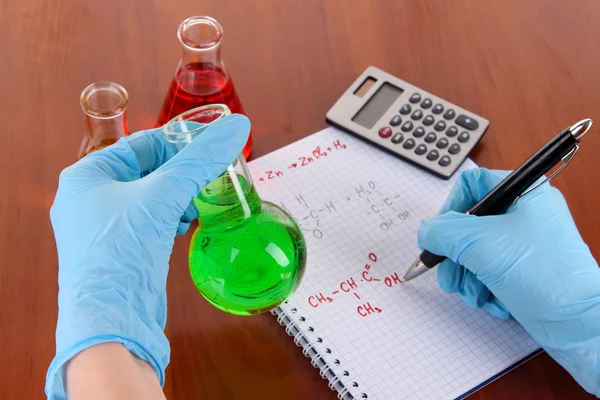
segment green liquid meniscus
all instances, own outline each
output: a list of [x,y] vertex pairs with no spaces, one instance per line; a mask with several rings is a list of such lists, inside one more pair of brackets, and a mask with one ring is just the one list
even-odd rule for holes
[[192,238],[189,256],[189,265],[192,278],[199,291],[211,304],[224,311],[239,315],[252,315],[273,309],[287,299],[295,290],[302,279],[306,262],[306,249],[303,235],[294,220],[282,209],[271,203],[262,201],[254,189],[242,176],[237,176],[236,182],[232,182],[230,175],[224,175],[203,189],[194,202],[199,214],[199,225]]

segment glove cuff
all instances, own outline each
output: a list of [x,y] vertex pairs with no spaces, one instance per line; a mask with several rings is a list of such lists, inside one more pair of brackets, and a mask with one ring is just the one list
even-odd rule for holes
[[100,335],[84,339],[84,340],[61,352],[55,356],[47,372],[45,392],[49,400],[67,400],[66,389],[66,373],[65,369],[66,363],[82,351],[93,346],[105,343],[121,343],[133,354],[137,357],[149,363],[155,371],[159,379],[161,386],[164,386],[164,369],[144,347],[131,338],[108,334],[106,335]]
[[163,330],[166,319],[166,294],[160,289],[146,296],[139,296],[141,289],[134,286],[141,280],[121,275],[118,280],[103,280],[101,275],[80,280],[66,290],[63,285],[59,294],[59,315],[56,333],[57,353],[48,370],[45,391],[49,399],[66,399],[65,374],[65,364],[80,352],[94,345],[109,342],[121,343],[137,357],[149,363],[157,374],[160,384],[164,386],[164,372],[169,362],[170,354],[169,344]]

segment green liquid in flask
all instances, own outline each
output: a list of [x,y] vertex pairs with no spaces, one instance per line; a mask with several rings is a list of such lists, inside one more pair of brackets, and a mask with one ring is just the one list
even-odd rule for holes
[[190,247],[189,264],[192,278],[199,291],[211,304],[224,311],[239,315],[254,315],[277,307],[293,293],[302,279],[306,262],[305,242],[301,231],[293,219],[283,210],[274,204],[262,201],[252,186],[241,175],[232,183],[230,175],[223,175],[203,189],[194,201],[199,214],[199,226],[193,236]]

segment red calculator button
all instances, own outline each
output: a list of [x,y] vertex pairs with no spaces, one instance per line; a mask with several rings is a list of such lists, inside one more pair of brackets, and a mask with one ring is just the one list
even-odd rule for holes
[[392,129],[386,125],[379,130],[379,136],[383,138],[389,138],[392,134]]

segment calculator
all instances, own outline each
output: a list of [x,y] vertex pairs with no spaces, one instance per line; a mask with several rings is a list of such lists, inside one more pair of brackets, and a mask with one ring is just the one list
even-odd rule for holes
[[337,127],[368,141],[377,146],[442,178],[447,179],[455,172],[484,134],[489,125],[489,121],[452,103],[402,80],[371,65],[357,79],[327,113],[326,120],[330,125]]

